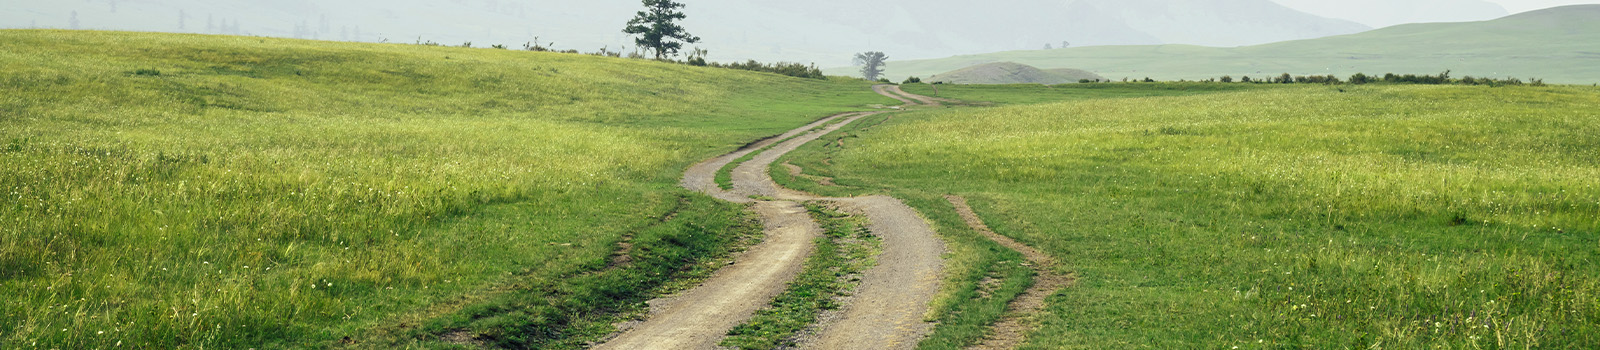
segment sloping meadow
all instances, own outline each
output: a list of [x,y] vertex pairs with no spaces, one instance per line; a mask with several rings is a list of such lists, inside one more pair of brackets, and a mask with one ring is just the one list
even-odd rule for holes
[[1600,91],[1587,87],[1509,88],[1397,85],[1354,87],[1286,87],[1182,97],[1108,98],[1029,106],[920,112],[861,133],[831,159],[839,183],[866,183],[966,196],[996,230],[1054,254],[1078,282],[1050,299],[1051,311],[1027,348],[1474,348],[1584,348],[1600,342],[1600,201]]
[[[0,331],[0,344],[57,348],[292,346],[328,344],[376,327],[422,322],[471,303],[487,289],[517,289],[510,281],[551,281],[605,268],[623,236],[672,241],[757,231],[737,219],[739,208],[715,203],[675,188],[678,172],[693,162],[836,112],[883,101],[864,82],[816,80],[581,55],[399,45],[334,43],[261,38],[75,31],[0,31],[0,196]],[[688,262],[717,250],[699,246],[676,258]]]

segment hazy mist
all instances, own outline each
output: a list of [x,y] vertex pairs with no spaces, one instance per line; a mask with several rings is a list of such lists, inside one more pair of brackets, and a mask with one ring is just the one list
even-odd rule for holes
[[[1105,45],[1186,44],[1229,47],[1347,34],[1403,23],[1486,20],[1529,9],[1536,4],[1598,3],[1594,1],[1484,0],[1050,0],[1016,0],[990,3],[949,0],[893,0],[864,2],[848,0],[783,1],[771,0],[684,0],[690,18],[683,24],[704,42],[689,46],[709,49],[713,60],[789,61],[834,66],[849,64],[850,53],[869,50],[887,51],[893,59],[932,58],[999,51],[1039,49],[1045,47]],[[430,41],[448,45],[506,45],[516,49],[537,37],[559,49],[632,51],[634,44],[619,30],[640,6],[636,0],[551,1],[547,0],[339,0],[321,1],[299,0],[0,0],[0,28],[68,28],[250,35],[348,41],[408,43]]]

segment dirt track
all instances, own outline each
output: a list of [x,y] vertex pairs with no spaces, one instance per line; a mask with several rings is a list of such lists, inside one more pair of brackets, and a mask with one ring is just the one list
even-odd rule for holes
[[[737,203],[753,203],[766,228],[766,239],[735,259],[736,263],[721,270],[701,285],[677,295],[652,301],[649,319],[627,328],[597,349],[712,349],[735,326],[743,322],[785,288],[800,270],[821,230],[798,202],[814,200],[835,201],[843,209],[868,217],[872,232],[883,240],[884,253],[877,257],[878,264],[863,274],[863,282],[836,318],[819,326],[820,331],[801,345],[805,348],[836,349],[911,349],[933,326],[921,319],[939,286],[944,246],[932,229],[912,208],[891,197],[823,198],[778,187],[767,172],[775,160],[809,142],[877,112],[857,112],[830,117],[690,167],[681,182],[684,187]],[[722,190],[714,181],[716,172],[734,160],[769,146],[773,147],[733,169],[734,190]],[[899,91],[897,87],[874,86],[876,92],[915,105],[922,100]],[[812,130],[841,118],[845,120],[820,130]],[[751,196],[763,196],[776,200],[756,201]]]
[[1057,291],[1070,285],[1075,281],[1071,275],[1063,275],[1055,271],[1056,263],[1052,257],[1026,245],[992,231],[972,209],[964,197],[951,195],[946,197],[969,227],[990,239],[1006,247],[1022,253],[1036,273],[1034,284],[1009,303],[1007,315],[995,324],[992,328],[994,332],[981,343],[968,349],[993,350],[1015,349],[1026,341],[1026,333],[1031,329],[1028,318],[1037,314],[1045,305],[1046,299]]

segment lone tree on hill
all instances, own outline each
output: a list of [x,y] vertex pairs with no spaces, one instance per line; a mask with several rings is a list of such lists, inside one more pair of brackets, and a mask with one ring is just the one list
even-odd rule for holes
[[684,44],[691,44],[699,42],[701,38],[693,36],[675,22],[686,18],[685,14],[678,10],[686,5],[670,0],[642,0],[647,10],[638,12],[635,18],[629,21],[623,33],[639,36],[635,39],[636,45],[653,51],[657,60],[662,60],[677,54]]
[[862,66],[861,72],[864,79],[871,81],[877,81],[884,71],[884,67],[888,58],[884,52],[868,52],[858,53],[854,59],[854,64]]

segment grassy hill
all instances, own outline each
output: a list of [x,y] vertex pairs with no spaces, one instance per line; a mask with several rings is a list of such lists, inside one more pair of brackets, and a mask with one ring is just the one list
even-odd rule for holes
[[[1032,51],[1016,51],[925,60],[891,62],[888,70],[891,80],[911,76],[925,76],[991,62],[1014,62],[1047,69],[1066,67],[1084,69],[1112,79],[1149,77],[1164,80],[1217,78],[1224,75],[1241,76],[1274,75],[1285,73],[1298,75],[1331,74],[1346,76],[1356,73],[1407,73],[1430,74],[1452,69],[1457,76],[1541,78],[1554,83],[1589,84],[1600,82],[1600,51],[1591,43],[1600,42],[1600,5],[1575,5],[1519,14],[1492,21],[1401,25],[1358,34],[1236,48],[1222,48],[1176,45],[1144,46],[1108,46]],[[831,69],[828,74],[849,74],[849,68]]]
[[974,66],[935,75],[925,80],[929,82],[941,82],[955,84],[1045,84],[1049,85],[1069,83],[1075,83],[1082,79],[1104,79],[1096,75],[1084,71],[1072,69],[1059,69],[1047,71],[1030,66],[1008,62],[999,62]]
[[[1056,102],[988,108],[921,111],[825,138],[838,141],[807,147],[789,159],[812,175],[830,176],[838,186],[810,185],[833,193],[892,191],[934,219],[951,210],[938,195],[965,195],[992,228],[1053,255],[1077,281],[1050,298],[1039,330],[1022,349],[1183,348],[1297,349],[1352,348],[1531,348],[1582,349],[1600,340],[1600,239],[1600,114],[1600,90],[1589,87],[1518,87],[1370,85],[1340,87],[1237,84],[1077,84],[1058,86],[952,86],[939,89],[945,97],[1032,104],[1052,95]],[[952,265],[957,274],[973,269],[971,280],[1005,275],[1007,263],[994,260]],[[912,84],[907,91],[927,94],[932,86]],[[969,343],[959,342],[931,348],[963,348]]]
[[385,348],[420,343],[478,342],[518,348],[570,348],[611,327],[604,311],[630,311],[672,280],[696,275],[695,264],[728,251],[740,236],[760,231],[740,209],[676,187],[686,165],[831,114],[889,100],[870,92],[868,82],[807,80],[766,74],[580,55],[385,44],[355,44],[243,37],[79,31],[7,30],[0,35],[0,169],[0,296],[0,347],[93,348],[323,348],[337,345]]

